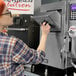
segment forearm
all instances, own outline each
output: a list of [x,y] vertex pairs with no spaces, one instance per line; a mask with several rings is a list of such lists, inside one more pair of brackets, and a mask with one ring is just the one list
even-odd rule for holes
[[48,34],[50,31],[50,27],[48,23],[46,25],[46,22],[43,22],[43,24],[41,24],[42,35],[41,38],[40,43],[37,49],[39,51],[40,50],[45,51],[46,42]]
[[46,43],[47,37],[47,35],[42,35],[41,38],[40,43],[37,49],[38,50],[46,51],[45,50]]

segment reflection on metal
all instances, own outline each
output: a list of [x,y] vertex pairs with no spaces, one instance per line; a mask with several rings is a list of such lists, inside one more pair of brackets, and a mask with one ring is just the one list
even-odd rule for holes
[[14,31],[27,31],[29,29],[27,28],[7,28],[7,30]]
[[[72,66],[75,68],[76,68],[76,64],[73,64],[75,63],[71,61]],[[75,60],[76,60],[76,59],[75,58]]]
[[41,76],[27,71],[24,71],[24,76]]

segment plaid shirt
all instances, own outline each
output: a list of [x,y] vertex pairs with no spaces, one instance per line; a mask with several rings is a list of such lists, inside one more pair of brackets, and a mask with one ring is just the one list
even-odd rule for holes
[[24,68],[23,64],[29,64],[27,63],[32,64],[36,64],[40,63],[44,60],[45,54],[43,51],[38,52],[35,50],[28,47],[23,41],[19,39],[14,37],[15,36],[8,36],[3,33],[0,33],[0,76],[24,76],[23,71],[24,73]]

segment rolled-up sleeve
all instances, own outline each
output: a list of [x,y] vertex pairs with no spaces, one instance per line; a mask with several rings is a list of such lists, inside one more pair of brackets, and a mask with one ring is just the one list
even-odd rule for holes
[[17,63],[28,64],[28,63],[31,64],[37,64],[42,63],[45,57],[45,52],[41,50],[38,51],[34,49],[28,47],[22,40],[18,39],[17,39],[14,46],[12,54],[12,60]]

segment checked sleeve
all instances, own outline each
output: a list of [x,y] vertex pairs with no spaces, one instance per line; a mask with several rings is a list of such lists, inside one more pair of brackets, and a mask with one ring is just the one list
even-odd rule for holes
[[13,56],[12,60],[17,63],[25,64],[29,64],[27,63],[32,64],[38,64],[42,62],[43,62],[43,61],[45,57],[45,52],[41,50],[39,51],[36,50],[28,47],[22,40],[18,39],[17,38],[15,45],[13,49],[13,53],[12,56]]

